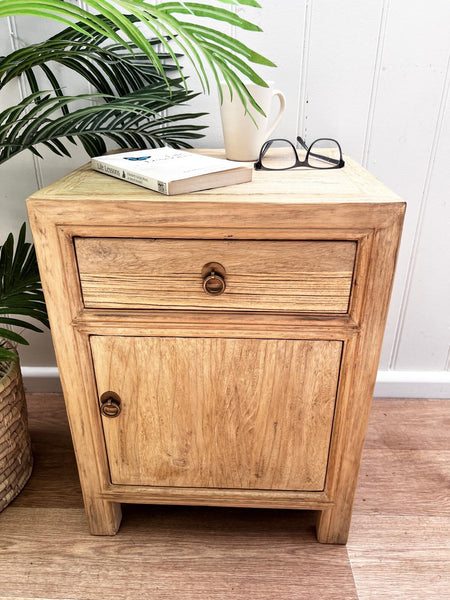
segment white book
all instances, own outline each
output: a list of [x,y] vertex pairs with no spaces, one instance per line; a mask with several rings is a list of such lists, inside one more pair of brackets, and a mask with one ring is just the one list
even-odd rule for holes
[[248,182],[252,180],[253,167],[247,163],[242,163],[206,156],[191,152],[166,147],[153,149],[131,151],[92,158],[91,165],[94,170],[167,195],[179,194]]

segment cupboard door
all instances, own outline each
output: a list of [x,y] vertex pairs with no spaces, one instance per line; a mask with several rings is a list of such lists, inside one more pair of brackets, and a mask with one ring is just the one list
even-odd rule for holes
[[120,399],[121,414],[114,418],[102,416],[112,483],[133,485],[296,490],[322,490],[324,486],[342,349],[342,341],[254,339],[127,337],[91,336],[91,345],[99,398],[107,391],[113,391]]

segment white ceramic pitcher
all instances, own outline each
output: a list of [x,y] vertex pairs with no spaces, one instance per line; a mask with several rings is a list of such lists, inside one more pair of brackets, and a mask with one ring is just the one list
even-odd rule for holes
[[[254,122],[249,114],[246,114],[245,109],[237,93],[234,90],[232,100],[227,83],[221,82],[221,88],[223,95],[223,101],[221,105],[221,115],[226,157],[231,160],[242,161],[254,161],[258,159],[261,146],[270,136],[278,124],[285,109],[285,97],[282,92],[273,88],[273,82],[267,82],[269,87],[265,88],[252,83],[246,83],[246,87],[264,112],[265,116],[256,111],[253,107],[249,106]],[[279,109],[275,118],[271,119],[271,110],[272,100],[276,95],[279,99]]]

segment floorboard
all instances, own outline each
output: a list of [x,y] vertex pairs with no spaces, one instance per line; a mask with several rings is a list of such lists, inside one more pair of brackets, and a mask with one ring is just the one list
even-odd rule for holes
[[120,533],[114,537],[95,537],[88,534],[70,435],[61,395],[36,395],[29,396],[29,419],[35,462],[32,478],[18,498],[0,515],[0,600],[156,600],[168,598],[234,600],[378,600],[391,599],[420,600],[450,597],[449,498],[449,435],[450,403],[444,400],[374,400],[356,499],[350,538],[347,547],[317,544],[314,533],[314,512],[159,506],[124,506],[124,518]]
[[353,515],[352,530],[347,547],[360,600],[444,600],[450,598],[450,519],[441,517],[373,515],[369,518],[362,515]]

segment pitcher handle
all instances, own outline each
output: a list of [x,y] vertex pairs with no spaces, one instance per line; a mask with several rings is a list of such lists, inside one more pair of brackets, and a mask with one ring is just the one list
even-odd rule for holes
[[284,94],[279,90],[274,90],[273,97],[278,96],[279,100],[279,104],[280,104],[278,113],[274,121],[266,135],[266,141],[275,129],[279,122],[285,109],[286,104],[286,100]]

